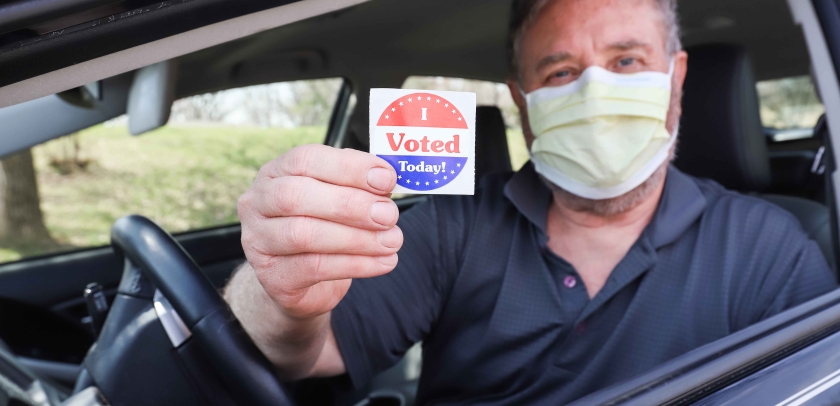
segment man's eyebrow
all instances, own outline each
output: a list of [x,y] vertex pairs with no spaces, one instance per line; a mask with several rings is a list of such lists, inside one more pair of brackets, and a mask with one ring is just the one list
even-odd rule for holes
[[628,40],[616,42],[608,46],[611,49],[625,51],[638,48],[650,48],[650,44],[641,41],[635,40]]
[[571,58],[571,54],[567,52],[562,51],[557,53],[546,56],[540,60],[536,68],[537,72],[547,66],[562,62]]

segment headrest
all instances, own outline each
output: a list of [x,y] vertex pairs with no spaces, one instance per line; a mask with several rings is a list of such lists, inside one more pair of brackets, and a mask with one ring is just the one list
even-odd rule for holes
[[688,49],[688,66],[682,101],[683,110],[675,164],[678,168],[691,175],[713,179],[728,188],[743,191],[760,191],[770,185],[771,175],[765,135],[759,113],[759,105],[752,65],[742,46],[721,44],[700,46]]
[[476,143],[475,147],[476,159],[475,174],[477,182],[484,175],[491,173],[508,172],[512,170],[506,135],[506,128],[501,111],[496,106],[478,106],[476,110]]

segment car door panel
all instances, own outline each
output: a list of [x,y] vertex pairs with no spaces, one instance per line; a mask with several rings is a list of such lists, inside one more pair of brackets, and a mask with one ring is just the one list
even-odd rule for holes
[[825,405],[836,405],[840,399],[840,355],[836,350],[840,344],[840,334],[836,333],[804,349],[792,356],[773,364],[743,380],[735,383],[699,401],[695,405],[711,406],[734,405],[778,405],[791,406],[810,401],[806,404]]
[[[31,259],[0,265],[0,337],[19,355],[41,360],[79,363],[94,339],[88,327],[82,320],[88,313],[82,294],[88,283],[96,282],[104,286],[107,298],[112,299],[122,274],[122,264],[109,246]],[[235,225],[181,234],[175,237],[204,270],[215,285],[221,288],[234,268],[245,260],[240,241],[240,227]]]

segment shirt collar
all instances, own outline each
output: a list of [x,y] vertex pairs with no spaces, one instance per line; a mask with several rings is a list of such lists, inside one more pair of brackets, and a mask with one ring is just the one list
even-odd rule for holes
[[[668,170],[662,196],[653,219],[645,231],[655,249],[676,241],[702,214],[707,206],[705,197],[693,178],[670,166]],[[538,176],[532,164],[529,162],[509,179],[504,188],[504,194],[525,217],[545,234],[547,227],[547,212],[552,199],[551,192]]]
[[514,205],[528,220],[539,228],[543,233],[547,233],[547,214],[552,198],[551,192],[547,186],[541,180],[535,170],[533,164],[529,161],[507,181],[504,190],[504,194]]

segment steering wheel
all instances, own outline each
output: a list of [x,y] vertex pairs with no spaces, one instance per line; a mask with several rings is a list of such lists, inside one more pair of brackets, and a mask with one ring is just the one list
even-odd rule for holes
[[[136,329],[140,319],[154,310],[176,351],[170,349],[160,350],[163,359],[170,358],[183,344],[193,340],[196,350],[192,352],[202,366],[208,365],[229,395],[226,403],[254,405],[293,405],[291,398],[277,379],[272,366],[245,332],[222,297],[190,256],[173,237],[147,218],[137,215],[132,215],[116,220],[111,232],[112,244],[117,254],[125,259],[125,268],[118,295],[97,342],[86,359],[86,365],[92,375],[102,360],[121,360],[121,364],[131,364],[123,360],[131,355],[95,354],[119,351],[128,353],[141,351],[124,343],[127,330]],[[137,310],[128,322],[116,312],[120,293],[126,303],[139,298],[145,299],[145,310]],[[214,382],[205,382],[194,385],[200,388],[214,386]],[[122,374],[132,374],[131,369],[127,370],[115,369]],[[159,325],[155,325],[157,336],[162,336]],[[173,369],[183,369],[185,363],[181,362]],[[140,338],[138,342],[149,342],[149,338]],[[167,368],[157,367],[160,372]]]

